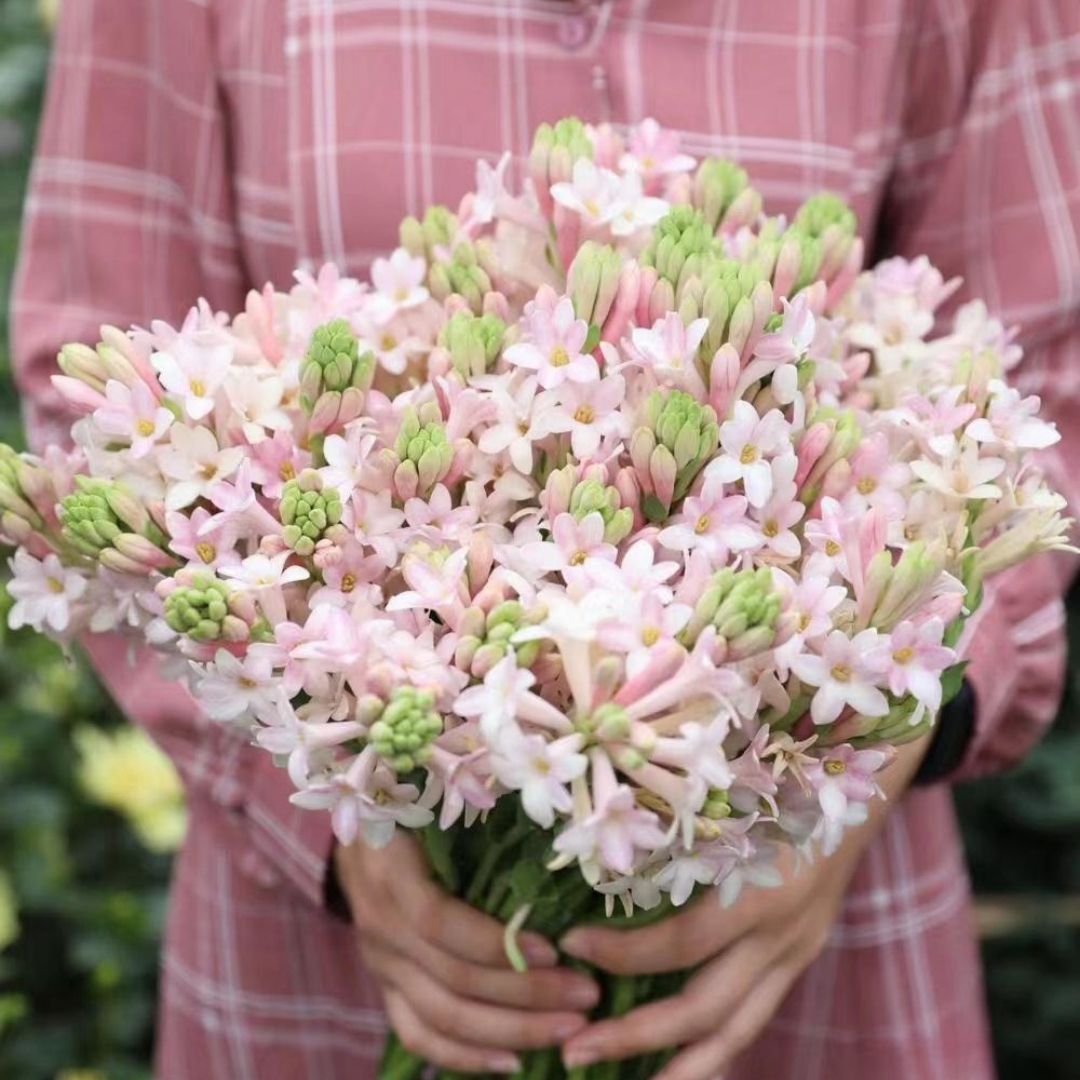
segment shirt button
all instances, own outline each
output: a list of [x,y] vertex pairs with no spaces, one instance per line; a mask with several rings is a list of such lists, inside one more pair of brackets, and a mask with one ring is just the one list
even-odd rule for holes
[[583,14],[561,18],[557,30],[557,34],[560,44],[569,49],[579,49],[588,41],[590,31],[588,17]]

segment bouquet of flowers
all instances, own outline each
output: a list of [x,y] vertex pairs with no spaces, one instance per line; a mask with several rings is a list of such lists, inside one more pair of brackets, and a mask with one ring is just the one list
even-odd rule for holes
[[[1067,542],[1063,500],[1048,489],[1029,455],[1059,438],[1038,407],[1003,381],[1020,350],[980,303],[965,305],[944,328],[934,314],[956,287],[924,260],[891,259],[865,272],[853,213],[833,195],[814,196],[790,220],[767,216],[745,173],[729,161],[686,157],[675,135],[648,121],[627,135],[570,119],[538,129],[519,193],[507,189],[508,159],[478,166],[476,191],[401,224],[401,245],[360,284],[327,265],[282,293],[267,285],[233,318],[198,304],[180,327],[103,328],[99,346],[65,346],[55,386],[78,412],[73,449],[0,456],[0,531],[14,546],[11,619],[65,640],[84,632],[120,632],[161,649],[214,719],[241,726],[290,773],[296,804],[330,814],[339,840],[385,844],[398,826],[417,830],[445,887],[507,922],[510,958],[522,925],[553,935],[617,906],[634,921],[655,918],[707,888],[729,903],[745,884],[775,885],[778,848],[830,852],[846,828],[863,821],[893,747],[926,731],[960,678],[956,641],[988,575]],[[670,991],[679,975],[647,980],[602,978],[606,1013]],[[418,1076],[425,1065],[390,1041],[383,1076]],[[531,1077],[562,1075],[554,1050],[527,1059]],[[622,1064],[620,1077],[651,1076],[657,1060]]]

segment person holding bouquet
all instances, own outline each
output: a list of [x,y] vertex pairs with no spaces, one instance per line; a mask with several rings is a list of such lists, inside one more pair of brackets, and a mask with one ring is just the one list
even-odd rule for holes
[[[62,342],[93,338],[99,324],[177,320],[199,294],[216,309],[241,310],[248,289],[330,261],[357,275],[394,244],[400,218],[471,188],[473,161],[511,147],[520,166],[536,124],[570,113],[651,136],[650,115],[681,138],[638,148],[646,169],[662,169],[680,156],[729,155],[748,167],[772,207],[788,212],[823,187],[847,197],[878,254],[921,254],[1024,327],[1022,383],[1060,423],[1063,439],[1045,463],[1055,486],[1073,503],[1076,432],[1070,429],[1080,293],[1080,15],[1071,4],[968,0],[952,7],[881,0],[863,5],[667,0],[357,3],[304,0],[70,0],[61,15],[14,300],[16,368],[35,445],[64,442],[69,420],[49,381]],[[463,1072],[514,1073],[520,1051],[558,1045],[567,1069],[677,1046],[663,1080],[846,1077],[989,1078],[992,1074],[964,867],[945,781],[981,774],[1018,759],[1054,715],[1064,664],[1062,597],[1075,563],[1058,554],[997,580],[971,625],[967,685],[934,735],[904,747],[881,780],[887,796],[832,854],[768,891],[748,891],[727,911],[710,896],[644,930],[577,927],[557,943],[524,933],[525,975],[508,966],[502,925],[441,892],[413,840],[400,836],[383,851],[334,844],[328,818],[292,806],[290,778],[234,731],[207,720],[177,685],[162,680],[148,654],[131,670],[117,640],[87,641],[88,652],[120,704],[168,750],[186,779],[192,826],[176,868],[164,958],[157,1077],[375,1077],[386,1017],[406,1046],[435,1064]],[[566,958],[630,976],[699,968],[682,992],[611,1021],[591,1022],[598,987]]]

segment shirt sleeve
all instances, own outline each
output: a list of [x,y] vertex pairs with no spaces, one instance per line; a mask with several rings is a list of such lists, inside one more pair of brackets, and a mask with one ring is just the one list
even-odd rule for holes
[[[96,342],[100,323],[145,325],[153,318],[179,320],[200,295],[221,310],[241,309],[246,280],[234,220],[227,125],[214,66],[212,6],[196,0],[99,0],[63,4],[26,208],[19,268],[12,303],[15,377],[22,394],[29,441],[36,448],[69,441],[71,419],[50,383],[59,346],[68,341]],[[300,810],[287,801],[292,786],[267,753],[250,746],[244,734],[206,720],[181,685],[161,680],[155,655],[144,650],[131,667],[125,640],[108,635],[85,641],[86,650],[123,711],[153,735],[177,764],[191,799],[210,798],[242,818],[254,852],[319,904],[332,843],[328,815]]]
[[[1073,515],[1080,504],[1080,285],[1080,5],[1073,0],[970,0],[965,4],[925,4],[941,17],[928,15],[913,44],[903,131],[882,222],[883,254],[927,255],[947,277],[963,276],[960,301],[979,296],[1008,325],[1018,325],[1025,358],[1011,376],[1024,392],[1041,395],[1044,415],[1057,422],[1063,440],[1040,460],[1052,485],[1068,499]],[[1066,658],[1063,597],[1078,566],[1074,555],[1045,555],[988,582],[983,604],[967,626],[968,678],[974,690],[977,712],[973,735],[956,779],[984,774],[1013,764],[1035,743],[1056,714],[1063,684]]]

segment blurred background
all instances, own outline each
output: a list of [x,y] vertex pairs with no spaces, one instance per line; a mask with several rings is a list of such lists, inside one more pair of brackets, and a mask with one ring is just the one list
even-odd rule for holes
[[[8,603],[0,570],[0,1077],[16,1080],[132,1080],[149,1077],[157,958],[171,854],[182,840],[184,820],[180,786],[169,764],[143,735],[125,724],[88,670],[32,632],[10,633],[5,628]],[[979,902],[979,923],[1001,1080],[1077,1080],[1077,1025],[1080,1020],[1080,592],[1070,602],[1073,672],[1056,729],[1021,767],[1006,775],[956,791]],[[18,242],[20,211],[48,57],[49,30],[59,0],[0,0],[0,441],[21,445],[18,399],[10,381],[5,305]]]

